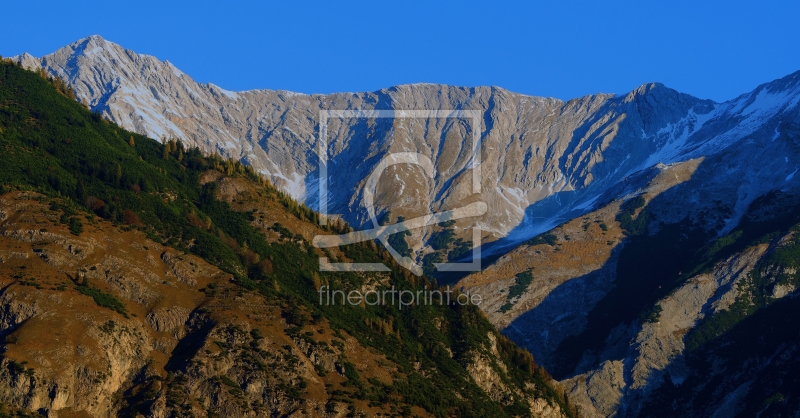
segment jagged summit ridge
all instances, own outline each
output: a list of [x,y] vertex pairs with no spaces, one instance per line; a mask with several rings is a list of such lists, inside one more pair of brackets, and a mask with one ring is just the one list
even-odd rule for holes
[[[666,164],[716,152],[749,135],[775,115],[793,108],[798,89],[790,80],[773,85],[785,89],[782,98],[770,92],[759,99],[758,90],[723,104],[698,99],[655,83],[647,83],[625,95],[597,94],[565,101],[513,93],[498,87],[460,87],[424,83],[400,85],[373,92],[312,95],[272,90],[228,91],[211,83],[199,84],[168,62],[127,50],[98,36],[87,37],[39,59],[24,54],[16,58],[26,66],[38,65],[70,82],[82,102],[125,127],[153,137],[179,137],[187,143],[247,162],[295,197],[315,206],[318,200],[319,169],[318,140],[320,110],[468,109],[481,111],[482,192],[480,198],[492,208],[478,223],[494,239],[508,236],[513,241],[532,236],[591,208],[604,193],[635,173],[661,163]],[[382,156],[395,151],[417,151],[431,158],[439,172],[433,182],[391,170],[382,180],[386,188],[400,193],[379,193],[376,202],[379,212],[389,210],[396,216],[416,216],[457,206],[467,198],[466,185],[471,176],[467,166],[472,134],[462,124],[430,120],[397,125],[380,121],[370,126],[359,120],[335,120],[329,128],[329,173],[337,175],[329,189],[329,207],[356,225],[366,222],[366,212],[358,190]],[[784,105],[767,106],[764,99]]]

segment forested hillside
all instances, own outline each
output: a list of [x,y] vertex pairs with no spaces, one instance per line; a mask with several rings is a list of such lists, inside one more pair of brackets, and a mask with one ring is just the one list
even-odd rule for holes
[[318,257],[392,263],[387,253],[370,242],[326,253],[310,245],[313,235],[346,231],[344,224],[321,230],[314,212],[290,199],[241,163],[202,153],[170,138],[163,143],[127,131],[86,110],[61,83],[4,61],[0,66],[0,249],[2,361],[0,403],[43,414],[61,410],[61,416],[171,415],[246,416],[282,415],[339,416],[351,415],[516,416],[574,416],[562,392],[529,354],[498,333],[475,306],[416,306],[401,311],[395,306],[327,306],[319,303],[318,289],[325,285],[342,290],[378,288],[433,289],[437,285],[426,278],[416,278],[394,265],[391,273],[319,273]]

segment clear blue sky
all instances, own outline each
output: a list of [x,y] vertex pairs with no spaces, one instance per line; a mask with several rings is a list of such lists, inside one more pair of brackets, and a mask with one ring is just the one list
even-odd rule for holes
[[169,60],[200,82],[212,82],[230,90],[258,88],[283,89],[308,93],[375,90],[402,83],[429,82],[469,86],[496,85],[516,92],[567,99],[597,92],[624,93],[643,83],[656,81],[702,98],[727,100],[766,82],[800,70],[800,2],[670,1],[555,1],[491,5],[474,1],[332,2],[288,1],[281,4],[195,1],[108,1],[44,2],[32,0],[2,3],[3,22],[0,26],[0,54],[8,56],[27,51],[39,57],[83,37],[96,33],[125,47]]

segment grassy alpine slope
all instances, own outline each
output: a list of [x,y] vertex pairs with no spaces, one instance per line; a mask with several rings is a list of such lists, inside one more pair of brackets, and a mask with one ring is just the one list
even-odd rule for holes
[[[374,288],[433,289],[436,284],[412,276],[393,264],[387,253],[370,242],[324,253],[309,244],[315,234],[343,232],[346,224],[320,230],[317,214],[282,194],[242,164],[185,148],[178,140],[162,143],[127,131],[89,112],[54,81],[6,62],[0,64],[0,198],[0,225],[4,313],[2,317],[3,358],[0,370],[0,403],[33,411],[60,410],[63,416],[161,414],[176,416],[290,414],[317,416],[374,415],[490,416],[574,416],[561,391],[531,357],[493,329],[478,309],[471,306],[418,306],[400,311],[394,306],[320,306],[318,290],[323,284],[341,290]],[[317,263],[318,257],[392,263],[391,273],[319,273]]]

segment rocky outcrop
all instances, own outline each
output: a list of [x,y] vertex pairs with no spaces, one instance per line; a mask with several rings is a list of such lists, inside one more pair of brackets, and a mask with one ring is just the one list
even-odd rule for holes
[[[558,407],[543,399],[532,396],[521,391],[509,387],[503,377],[508,371],[503,363],[498,363],[497,359],[502,355],[498,352],[497,339],[493,333],[488,333],[487,352],[475,352],[468,355],[470,359],[466,368],[473,381],[496,402],[507,403],[515,396],[522,397],[536,417],[566,417],[565,413]],[[557,382],[553,381],[552,384],[560,389]]]
[[23,294],[19,294],[13,289],[9,289],[9,287],[5,287],[0,295],[0,306],[2,306],[2,311],[0,311],[0,333],[7,334],[28,319],[33,317],[41,312],[41,310],[35,301],[31,300]]
[[[257,417],[264,416],[300,416],[333,417],[386,415],[399,408],[416,416],[431,416],[427,411],[398,397],[389,406],[364,400],[364,394],[381,393],[400,380],[401,391],[408,374],[390,357],[339,328],[333,329],[324,317],[313,317],[279,296],[270,299],[260,292],[245,292],[229,275],[201,259],[150,240],[140,231],[74,212],[86,226],[79,235],[73,235],[66,224],[60,224],[62,201],[33,193],[11,192],[0,196],[5,218],[0,223],[0,246],[10,253],[35,254],[39,256],[5,258],[0,267],[0,334],[3,340],[0,361],[0,402],[11,407],[58,417],[75,413],[98,417],[129,416],[221,415]],[[452,347],[443,347],[456,367],[463,363],[463,383],[471,392],[476,385],[486,391],[485,400],[506,408],[513,397],[540,417],[564,417],[563,398],[552,398],[553,382],[522,387],[509,377],[511,363],[502,361],[497,334],[493,330],[486,335],[486,350],[477,350],[455,360]],[[257,219],[273,212],[298,237],[313,236],[315,226],[285,213],[280,203],[263,197],[242,204],[242,194],[253,191],[240,178],[234,188],[239,192],[230,202]],[[392,342],[401,338],[391,318],[375,322]],[[436,366],[427,360],[410,372],[429,377]],[[377,281],[367,281],[363,288],[376,289]]]
[[509,389],[504,383],[499,374],[508,372],[502,366],[498,368],[497,364],[493,364],[493,359],[499,357],[496,339],[492,333],[488,334],[489,342],[488,353],[475,353],[471,355],[472,359],[467,366],[467,371],[472,377],[476,384],[482,388],[487,393],[496,401],[500,401],[508,397]]
[[640,416],[642,405],[653,391],[659,388],[665,380],[679,386],[686,378],[690,370],[684,362],[685,343],[683,338],[705,317],[710,317],[727,308],[735,300],[740,288],[738,284],[747,278],[749,274],[768,249],[768,244],[761,244],[734,255],[715,266],[711,271],[688,279],[686,283],[658,302],[661,309],[656,321],[630,324],[620,330],[620,337],[608,337],[609,344],[599,358],[592,361],[584,361],[585,365],[601,364],[562,382],[583,416],[592,417],[625,416]]

